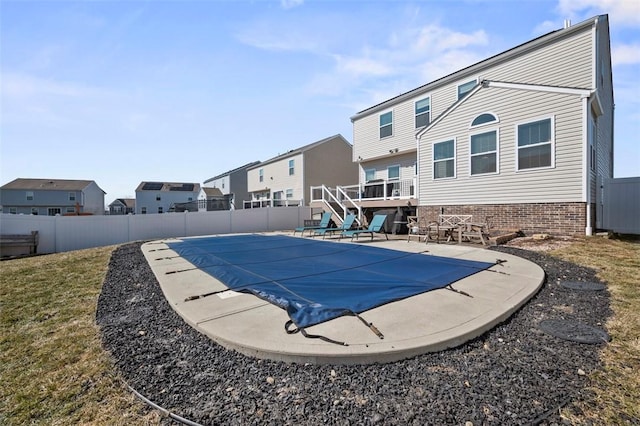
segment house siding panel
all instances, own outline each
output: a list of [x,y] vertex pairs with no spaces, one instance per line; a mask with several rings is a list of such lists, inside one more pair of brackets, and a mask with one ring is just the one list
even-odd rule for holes
[[592,38],[590,30],[586,29],[584,31],[571,35],[565,38],[494,67],[482,73],[482,79],[554,86],[592,88],[592,70],[591,65],[593,58]]
[[[420,152],[420,203],[426,205],[459,204],[461,199],[468,204],[534,202],[581,201],[582,173],[581,100],[578,96],[494,88],[485,88],[477,92],[444,120],[436,125],[422,137]],[[555,121],[555,168],[516,171],[516,124],[552,116]],[[499,174],[469,176],[469,124],[476,115],[486,112],[484,105],[491,105],[491,111],[498,115],[500,123],[470,130],[472,132],[499,129]],[[433,180],[432,143],[456,138],[456,179]]]

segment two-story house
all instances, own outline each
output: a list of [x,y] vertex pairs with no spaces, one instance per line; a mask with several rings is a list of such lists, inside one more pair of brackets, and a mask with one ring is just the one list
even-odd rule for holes
[[[178,210],[183,211],[187,210],[192,211],[198,211],[197,202],[200,191],[200,184],[196,183],[147,182],[141,182],[136,190],[136,203],[135,201],[136,214],[146,214],[165,213]],[[177,205],[181,205],[180,209],[176,209]]]
[[45,215],[53,216],[58,215],[104,215],[104,200],[105,192],[92,180],[37,179],[23,178],[18,178],[0,187],[0,203],[3,213]]
[[202,187],[198,199],[198,211],[210,211],[233,210],[231,201],[233,194],[223,194],[220,188],[214,187]]
[[135,199],[129,198],[118,198],[108,205],[109,215],[120,215],[135,214]]
[[247,187],[252,199],[244,201],[244,207],[248,208],[295,205],[309,205],[311,187],[324,185],[335,186],[348,184],[357,180],[358,172],[358,165],[352,162],[352,146],[342,135],[338,134],[289,151],[247,169]]
[[247,187],[247,170],[259,164],[259,161],[254,161],[213,177],[204,181],[203,186],[206,188],[218,188],[221,192],[221,194],[227,196],[231,204],[230,209],[243,209],[243,200],[251,199]]
[[[598,179],[613,176],[613,95],[608,17],[601,15],[572,26],[567,21],[564,28],[549,33],[362,111],[351,117],[354,130],[354,160],[360,164],[360,184],[382,179],[384,183],[415,179],[416,186],[410,193],[400,187],[399,207],[415,194],[418,215],[435,221],[439,213],[456,214],[471,214],[479,221],[488,220],[496,228],[560,234],[592,234],[595,223]],[[372,194],[387,198],[389,191]]]

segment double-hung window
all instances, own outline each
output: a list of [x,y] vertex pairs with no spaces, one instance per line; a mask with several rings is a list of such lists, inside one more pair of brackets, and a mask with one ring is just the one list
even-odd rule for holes
[[296,164],[292,158],[288,163],[289,173],[290,176],[294,175],[295,169],[294,165]]
[[491,173],[495,173],[499,170],[497,169],[498,159],[498,134],[497,130],[494,130],[478,134],[471,135],[470,140],[470,171],[471,175],[475,175]]
[[380,139],[391,136],[393,133],[393,111],[389,111],[384,113],[379,116],[380,134]]
[[517,125],[517,170],[553,167],[553,160],[554,140],[553,136],[554,130],[554,122],[553,117]]
[[433,178],[436,179],[451,178],[455,177],[455,139],[434,143],[433,148]]
[[400,166],[398,165],[388,166],[388,180],[398,180],[400,176]]
[[427,126],[430,122],[430,98],[428,97],[415,102],[415,129]]
[[458,99],[460,99],[467,95],[475,86],[477,83],[476,79],[469,81],[464,83],[457,86],[457,93]]
[[261,167],[261,169],[259,169],[259,182],[263,182],[264,180],[264,171]]
[[32,191],[26,191],[26,200],[29,201],[33,201],[34,199],[34,192]]
[[371,181],[375,179],[376,170],[374,169],[365,169],[365,182],[367,182]]
[[76,199],[76,193],[74,192],[69,192],[68,195],[69,201],[75,201]]

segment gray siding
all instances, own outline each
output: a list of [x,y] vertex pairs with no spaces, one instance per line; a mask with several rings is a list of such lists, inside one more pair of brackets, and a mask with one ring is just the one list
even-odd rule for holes
[[[32,208],[37,208],[39,215],[48,215],[48,208],[59,208],[61,214],[67,213],[67,210],[75,209],[76,203],[80,204],[82,212],[98,215],[104,214],[104,192],[94,183],[90,183],[83,191],[73,190],[35,190],[13,189],[5,189],[1,190],[1,198],[0,203],[3,207],[3,212],[8,213],[12,207],[16,208],[18,214],[32,214]],[[33,192],[33,200],[27,200],[26,195],[27,192]],[[70,200],[70,194],[74,194],[76,200]]]
[[585,28],[582,32],[571,34],[567,37],[531,51],[482,72],[481,78],[491,80],[565,87],[592,88],[592,65],[593,61],[592,32],[589,28]]
[[[490,204],[537,202],[582,201],[583,164],[582,159],[582,102],[580,96],[494,88],[483,88],[475,94],[423,136],[420,149],[420,172],[419,197],[421,205],[460,204]],[[551,168],[520,171],[516,171],[516,126],[521,123],[553,116],[555,123],[555,166]],[[499,174],[470,176],[469,134],[486,130],[497,129],[499,133]],[[452,139],[456,139],[456,179],[433,179],[433,143]],[[500,120],[498,124],[469,129],[469,125],[475,116],[489,111],[497,115]]]

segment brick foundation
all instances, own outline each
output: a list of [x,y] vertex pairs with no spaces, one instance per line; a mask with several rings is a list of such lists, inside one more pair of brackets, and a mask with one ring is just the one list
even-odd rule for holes
[[527,235],[538,233],[547,233],[553,235],[584,235],[586,224],[586,203],[576,202],[574,203],[540,203],[518,204],[468,205],[418,206],[417,213],[419,217],[426,216],[429,221],[437,221],[439,213],[448,214],[469,214],[474,216],[474,222],[483,222],[487,221],[493,230],[521,230]]

